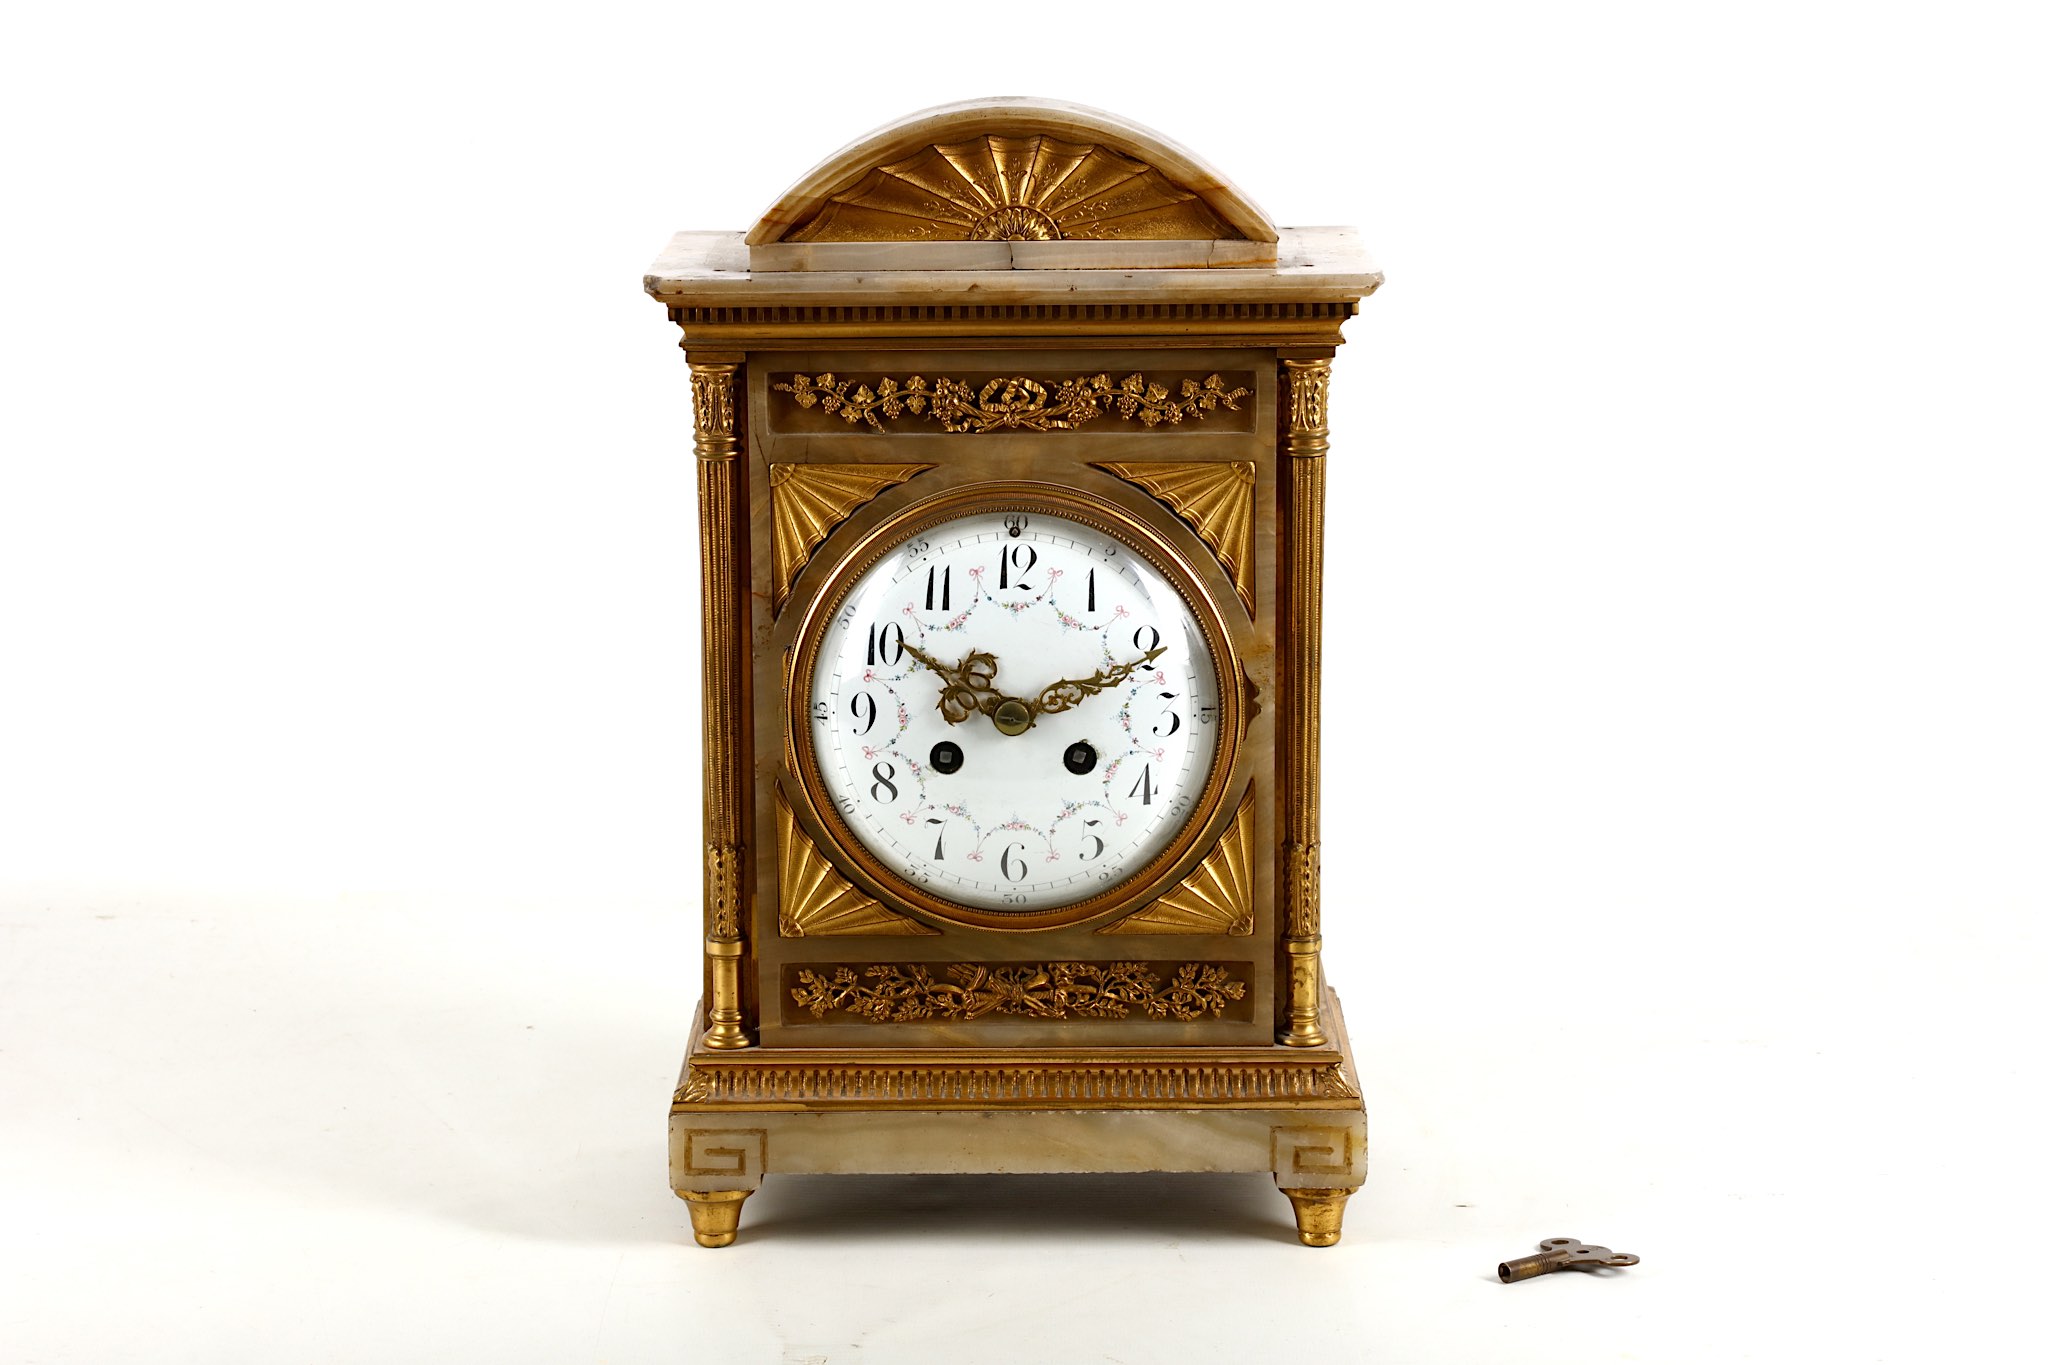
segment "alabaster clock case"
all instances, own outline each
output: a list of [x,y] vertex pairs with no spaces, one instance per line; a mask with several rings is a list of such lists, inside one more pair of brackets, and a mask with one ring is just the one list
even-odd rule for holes
[[704,1246],[731,1243],[746,1196],[770,1173],[1268,1171],[1293,1204],[1302,1241],[1335,1243],[1345,1197],[1364,1179],[1364,1112],[1336,998],[1322,979],[1320,748],[1323,511],[1331,367],[1344,323],[1380,280],[1348,229],[1278,229],[1229,179],[1177,144],[1115,115],[1047,101],[995,100],[929,110],[861,137],[801,177],[746,233],[678,233],[646,281],[683,333],[699,488],[704,732],[703,996],[670,1112],[671,1179]]

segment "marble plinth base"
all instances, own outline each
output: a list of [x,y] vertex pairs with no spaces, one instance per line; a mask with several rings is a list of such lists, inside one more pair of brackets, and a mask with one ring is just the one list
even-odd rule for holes
[[[1291,1049],[1172,1050],[1170,1054],[1102,1064],[1098,1103],[1067,1097],[1058,1107],[1034,1108],[989,1079],[1003,1065],[984,1053],[957,1060],[920,1055],[925,1086],[949,1097],[924,1108],[914,1099],[846,1099],[821,1068],[791,1074],[820,1076],[816,1094],[793,1089],[757,1104],[687,1098],[708,1088],[691,1080],[699,1063],[732,1065],[734,1055],[707,1056],[695,1048],[670,1116],[670,1171],[673,1190],[689,1202],[699,1243],[726,1246],[736,1237],[740,1202],[769,1174],[870,1174],[1206,1172],[1271,1173],[1294,1206],[1303,1243],[1325,1247],[1339,1239],[1343,1202],[1366,1178],[1366,1117],[1362,1101],[1349,1081],[1348,1045],[1333,996],[1324,1007],[1333,1043],[1312,1053]],[[1147,1103],[1143,1087],[1125,1083],[1116,1073],[1143,1068],[1148,1078],[1171,1074],[1176,1063],[1208,1076],[1207,1092],[1184,1080],[1152,1083],[1188,1095],[1224,1095],[1179,1105]],[[1331,1080],[1312,1095],[1270,1079],[1217,1086],[1214,1075],[1301,1069],[1318,1063]],[[864,1066],[878,1073],[901,1062],[879,1053],[846,1053],[833,1074]],[[1018,1058],[1007,1065],[1019,1071],[1077,1066],[1072,1060]],[[791,1066],[762,1049],[747,1060],[756,1067]],[[944,1078],[949,1060],[956,1075],[983,1077],[972,1085]]]

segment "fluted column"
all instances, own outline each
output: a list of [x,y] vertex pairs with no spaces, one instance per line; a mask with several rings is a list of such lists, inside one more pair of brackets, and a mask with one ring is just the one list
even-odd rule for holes
[[705,1046],[719,1050],[749,1047],[742,1009],[741,967],[745,949],[742,907],[745,882],[744,809],[746,755],[744,710],[747,626],[740,580],[745,561],[745,504],[738,418],[738,364],[690,361],[700,506],[703,668],[704,858],[703,895],[707,964]]
[[1279,746],[1282,812],[1281,891],[1286,1000],[1278,1041],[1291,1046],[1318,1047],[1327,1041],[1320,1023],[1320,696],[1324,473],[1329,441],[1327,410],[1330,359],[1322,358],[1282,360],[1284,400],[1281,437],[1281,655],[1283,666]]

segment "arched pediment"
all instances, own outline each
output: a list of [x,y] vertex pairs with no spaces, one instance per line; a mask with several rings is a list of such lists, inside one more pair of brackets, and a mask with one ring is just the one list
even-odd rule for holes
[[1193,153],[1147,128],[1102,111],[1051,100],[996,99],[941,106],[884,126],[826,159],[785,192],[746,235],[749,247],[835,243],[1237,243],[1230,264],[1270,259],[1279,234],[1265,214],[1222,175]]

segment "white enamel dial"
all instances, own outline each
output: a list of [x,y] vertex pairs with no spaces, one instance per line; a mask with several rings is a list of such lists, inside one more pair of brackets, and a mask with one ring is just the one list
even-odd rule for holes
[[1216,665],[1197,618],[1176,589],[1138,550],[1089,524],[1041,511],[989,510],[928,527],[887,552],[851,585],[824,629],[810,681],[808,728],[818,774],[845,827],[879,863],[931,896],[986,912],[1039,913],[1099,896],[1146,868],[1188,825],[1210,776],[1223,724]]

